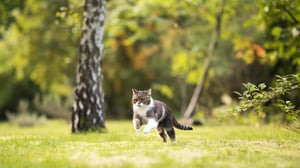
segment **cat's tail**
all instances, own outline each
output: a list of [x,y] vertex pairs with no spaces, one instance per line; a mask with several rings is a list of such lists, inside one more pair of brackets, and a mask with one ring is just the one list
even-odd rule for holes
[[193,128],[192,127],[180,124],[173,116],[173,123],[174,127],[178,128],[176,129],[187,130],[193,130]]

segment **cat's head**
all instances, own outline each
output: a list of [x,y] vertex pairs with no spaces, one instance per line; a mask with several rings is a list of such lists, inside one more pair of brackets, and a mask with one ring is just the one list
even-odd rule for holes
[[132,94],[133,92],[132,99],[132,104],[138,107],[148,106],[151,102],[151,89],[146,90],[142,90],[132,89]]

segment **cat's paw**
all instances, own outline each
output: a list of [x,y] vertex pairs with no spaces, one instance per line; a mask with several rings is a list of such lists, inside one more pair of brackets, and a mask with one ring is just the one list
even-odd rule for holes
[[147,134],[151,131],[146,130],[143,131],[144,134]]
[[136,129],[136,132],[140,132],[140,129]]

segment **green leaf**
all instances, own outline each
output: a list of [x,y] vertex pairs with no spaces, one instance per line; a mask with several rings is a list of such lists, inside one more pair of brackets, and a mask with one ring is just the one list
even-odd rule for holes
[[280,27],[277,26],[273,28],[271,32],[272,35],[278,38],[280,37],[282,30]]
[[233,91],[233,93],[234,93],[241,97],[244,96],[242,94],[236,91]]
[[172,73],[175,75],[185,75],[183,74],[187,73],[188,66],[187,65],[187,53],[185,51],[181,51],[179,52],[174,56],[172,66]]
[[169,98],[170,99],[174,98],[173,97],[173,92],[171,87],[167,85],[160,84],[156,84],[152,87],[157,90],[163,95]]
[[266,84],[264,83],[262,83],[258,85],[258,87],[260,90],[264,90],[266,88]]

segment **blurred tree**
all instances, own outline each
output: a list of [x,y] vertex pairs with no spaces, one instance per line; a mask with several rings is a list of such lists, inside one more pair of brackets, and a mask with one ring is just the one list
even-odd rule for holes
[[5,79],[5,85],[2,85],[0,91],[0,113],[2,117],[6,110],[14,111],[20,99],[27,99],[30,101],[33,99],[34,95],[40,92],[53,92],[60,95],[65,95],[69,94],[70,85],[72,81],[68,76],[75,73],[69,70],[76,64],[73,64],[74,46],[65,44],[72,44],[76,41],[70,34],[70,27],[64,24],[57,24],[58,20],[55,15],[61,6],[65,6],[68,4],[67,0],[57,1],[57,3],[53,3],[43,0],[31,1],[33,0],[26,0],[22,1],[0,1],[0,8],[4,6],[5,12],[1,13],[1,29],[0,50],[0,78]]
[[[110,22],[107,23],[107,39],[105,43],[108,48],[106,51],[111,55],[104,66],[104,72],[107,73],[106,78],[108,83],[105,88],[108,90],[107,96],[109,109],[113,109],[111,114],[130,114],[130,91],[131,87],[142,88],[153,87],[157,98],[162,99],[176,109],[186,109],[188,97],[192,94],[193,85],[197,84],[199,78],[204,70],[204,64],[211,35],[214,29],[216,23],[215,18],[216,5],[219,1],[215,0],[209,1],[159,1],[151,1],[140,0],[136,1],[121,1],[108,3],[108,8],[111,12],[108,15]],[[232,37],[239,33],[248,34],[252,27],[246,29],[239,26],[250,16],[256,13],[255,2],[243,2],[229,1],[224,13],[224,26],[226,30],[220,35],[219,44],[220,51],[216,51],[215,55],[221,55],[212,60],[212,68],[204,85],[203,99],[200,96],[200,103],[212,107],[221,103],[218,97],[226,91],[231,92],[230,80],[227,79],[228,85],[220,84],[217,87],[211,83],[220,83],[220,78],[224,79],[232,74],[240,76],[234,69],[234,66],[237,61],[232,52]],[[174,92],[173,97],[167,96],[166,85],[168,90]],[[124,98],[122,99],[114,99],[115,96]]]
[[[56,24],[57,20],[55,15],[59,10],[61,6],[67,5],[68,1],[59,1],[59,3],[49,3],[48,1],[40,0],[36,1],[26,0],[23,11],[15,10],[13,14],[16,20],[5,33],[3,41],[0,45],[1,50],[2,49],[6,51],[1,54],[4,61],[1,70],[6,72],[13,71],[17,80],[28,77],[40,87],[44,91],[51,91],[56,92],[62,95],[70,93],[68,86],[70,81],[67,76],[71,75],[70,69],[75,66],[72,61],[75,54],[74,49],[71,45],[63,45],[69,43],[73,44],[75,40],[71,35],[71,31],[66,25],[60,24]],[[63,34],[65,38],[61,38]]]
[[[283,74],[295,73],[300,71],[300,60],[299,55],[300,43],[300,22],[299,20],[300,16],[299,12],[300,2],[291,0],[276,0],[272,1],[265,0],[258,2],[259,11],[251,18],[246,21],[244,25],[249,26],[257,25],[254,28],[262,33],[258,36],[254,36],[248,39],[245,43],[241,43],[241,39],[237,39],[235,43],[235,49],[237,52],[236,57],[241,59],[248,63],[253,63],[254,61],[258,61],[263,64],[269,65],[271,69],[272,77],[276,74]],[[261,41],[261,44],[257,44],[257,41]]]
[[223,18],[224,9],[226,2],[226,0],[222,0],[215,17],[216,23],[215,28],[213,31],[212,35],[208,48],[207,54],[207,58],[205,61],[203,73],[200,78],[193,93],[192,97],[188,106],[185,112],[184,113],[183,118],[186,119],[190,118],[195,107],[204,84],[207,78],[209,71],[211,65],[210,65],[219,40],[219,37],[221,32],[222,16]]
[[266,0],[262,2],[260,11],[262,18],[265,23],[266,27],[265,31],[266,37],[264,46],[267,50],[267,56],[271,64],[275,67],[273,73],[278,74],[283,74],[300,72],[300,56],[299,58],[300,50],[300,2],[292,0],[276,0],[271,2]]
[[2,0],[0,3],[0,39],[1,39],[3,31],[7,30],[11,23],[15,22],[15,19],[12,13],[15,10],[23,10],[24,6],[24,1],[22,0],[12,0],[14,1],[8,0]]
[[[208,56],[208,48],[213,31],[216,25],[215,13],[218,9],[219,0],[190,0],[186,1],[166,0],[120,0],[107,2],[108,10],[106,28],[104,35],[104,46],[107,57],[103,57],[103,73],[105,77],[103,88],[106,94],[105,99],[105,105],[108,112],[107,117],[116,118],[131,117],[131,108],[130,99],[132,87],[144,89],[152,87],[155,98],[163,100],[173,108],[183,113],[193,92],[194,88],[205,70],[204,63]],[[73,76],[75,76],[76,58],[78,54],[78,42],[80,37],[83,5],[84,1],[70,0],[49,1],[43,0],[1,0],[0,5],[0,35],[0,78],[6,81],[0,88],[0,115],[9,108],[17,107],[17,102],[22,98],[31,100],[36,92],[41,92],[41,100],[45,95],[54,94],[66,96],[70,94],[75,83]],[[214,53],[214,57],[211,61],[210,68],[194,111],[211,117],[213,108],[223,104],[221,98],[224,94],[237,98],[231,90],[242,91],[241,83],[251,82],[255,84],[265,82],[268,86],[273,80],[274,74],[285,74],[299,71],[299,2],[290,0],[258,1],[227,1],[222,18],[222,28],[218,41],[218,48]],[[299,100],[298,94],[293,94],[294,98],[289,100]]]
[[82,35],[80,45],[80,54],[77,71],[77,78],[76,82],[75,95],[75,100],[73,104],[72,119],[72,132],[83,132],[91,130],[98,131],[105,127],[104,112],[104,98],[102,66],[103,50],[103,44],[104,22],[105,17],[106,13],[106,0],[86,0],[84,7],[84,18],[83,22]]

